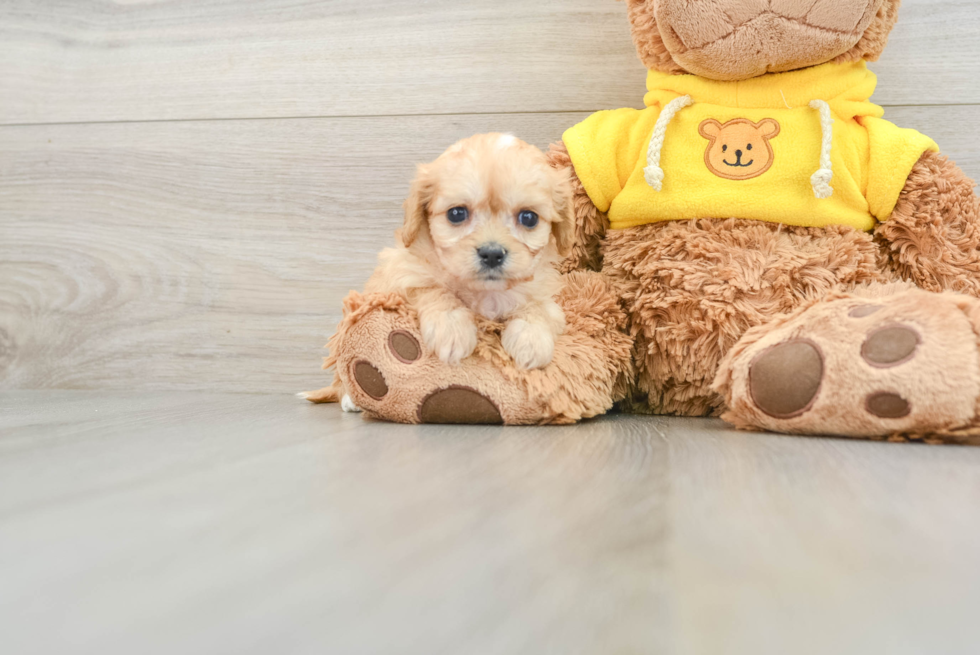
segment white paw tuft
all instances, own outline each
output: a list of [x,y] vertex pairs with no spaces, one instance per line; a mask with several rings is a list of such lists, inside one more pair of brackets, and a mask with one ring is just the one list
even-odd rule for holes
[[354,402],[348,394],[344,394],[341,401],[341,407],[344,412],[354,413],[358,413],[363,412]]
[[509,322],[502,335],[502,345],[518,367],[526,369],[534,369],[541,368],[550,363],[553,357],[555,344],[555,337],[551,329],[547,324],[527,321],[523,319],[516,319]]

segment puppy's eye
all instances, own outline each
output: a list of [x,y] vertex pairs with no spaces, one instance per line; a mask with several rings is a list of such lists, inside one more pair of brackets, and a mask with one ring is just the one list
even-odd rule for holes
[[518,215],[518,220],[522,226],[529,229],[533,229],[538,224],[539,218],[537,214],[529,210],[523,210]]
[[753,147],[751,143],[747,145],[747,150],[752,150]]
[[727,151],[727,145],[723,145],[722,147],[722,151],[725,152]]
[[468,217],[468,209],[465,207],[454,207],[447,211],[447,217],[449,221],[454,224],[459,224],[465,222]]

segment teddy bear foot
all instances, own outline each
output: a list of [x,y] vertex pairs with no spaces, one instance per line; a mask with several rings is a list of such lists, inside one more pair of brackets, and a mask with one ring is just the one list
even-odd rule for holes
[[565,308],[568,330],[556,340],[553,362],[541,369],[528,371],[517,366],[501,345],[502,324],[483,322],[475,352],[457,365],[446,364],[424,347],[415,312],[396,294],[350,295],[345,301],[345,315],[331,344],[327,365],[335,368],[348,405],[360,408],[369,417],[402,423],[527,424],[565,424],[604,413],[626,393],[627,381],[632,378],[631,341],[624,328],[626,316],[604,278],[597,273],[577,272],[565,276],[566,287],[558,302]]
[[388,310],[382,304],[363,314],[344,334],[345,346],[335,366],[346,393],[341,400],[344,411],[363,411],[370,417],[405,423],[450,423],[503,424],[505,413],[511,422],[519,422],[527,413],[520,390],[506,385],[489,370],[475,362],[468,362],[466,366],[451,366],[443,363],[432,353],[425,353],[416,323],[409,314]]
[[851,294],[839,294],[747,332],[726,357],[715,380],[715,389],[724,396],[728,409],[722,418],[738,427],[788,433],[980,444],[980,346],[980,300],[952,293],[936,294],[896,284],[871,287]]

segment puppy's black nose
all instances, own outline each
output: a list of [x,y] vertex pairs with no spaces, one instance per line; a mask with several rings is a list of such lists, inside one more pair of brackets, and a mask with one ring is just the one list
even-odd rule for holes
[[735,154],[737,159],[740,159],[743,153],[743,151],[741,150],[736,150]]
[[480,259],[482,267],[489,269],[499,268],[505,260],[508,252],[502,247],[497,244],[482,245],[477,249],[477,253]]

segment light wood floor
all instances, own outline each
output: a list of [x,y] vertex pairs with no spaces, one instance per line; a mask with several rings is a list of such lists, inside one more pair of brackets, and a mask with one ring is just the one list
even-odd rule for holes
[[731,432],[718,421],[619,416],[563,428],[393,426],[281,395],[43,391],[0,395],[0,651],[7,653],[467,653],[733,653],[975,654],[980,638],[980,449],[785,437]]
[[[568,428],[409,427],[380,424],[299,401],[290,393],[323,385],[321,348],[339,318],[341,298],[366,280],[378,250],[390,243],[414,166],[475,131],[508,131],[543,147],[594,110],[641,105],[645,78],[630,43],[624,4],[610,0],[120,0],[0,0],[0,655],[28,653],[595,654],[976,653],[980,633],[980,450],[733,433],[716,421],[614,416]],[[980,1],[904,0],[901,19],[876,70],[887,119],[930,134],[971,176],[980,177]]]

